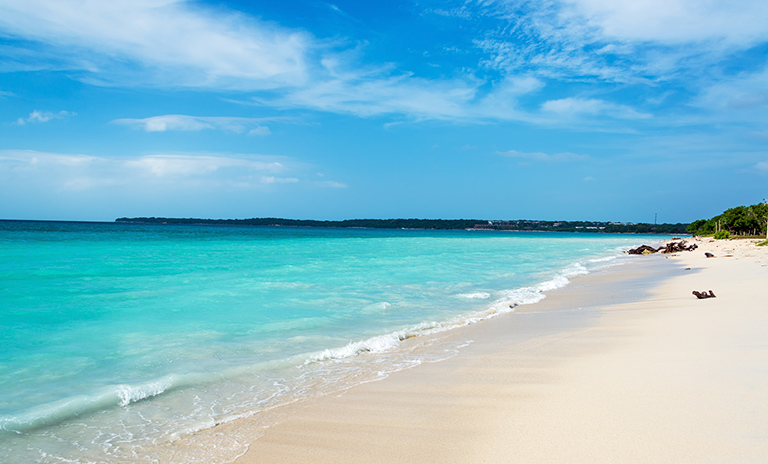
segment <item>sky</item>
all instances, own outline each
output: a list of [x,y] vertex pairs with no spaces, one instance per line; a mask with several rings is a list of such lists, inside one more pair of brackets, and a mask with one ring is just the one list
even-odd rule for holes
[[768,197],[768,2],[761,0],[393,0],[386,1],[246,0],[190,1],[174,0],[0,0],[0,219],[111,221],[126,216],[229,218],[274,217],[305,219],[389,218],[446,218],[576,220],[676,223],[711,217],[733,206],[755,204]]

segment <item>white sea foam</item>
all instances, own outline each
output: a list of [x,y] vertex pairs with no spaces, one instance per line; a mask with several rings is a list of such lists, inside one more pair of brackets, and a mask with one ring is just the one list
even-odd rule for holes
[[127,385],[117,385],[116,392],[119,399],[119,405],[123,407],[135,402],[161,394],[173,386],[173,376],[168,376],[157,381],[135,386]]
[[440,327],[440,324],[433,322],[425,322],[412,327],[384,335],[372,337],[364,340],[349,343],[343,347],[332,349],[327,349],[320,352],[309,355],[305,364],[330,360],[349,358],[364,353],[382,353],[396,348],[402,341],[417,335],[425,333],[431,329]]
[[513,312],[517,306],[524,305],[535,304],[546,298],[546,292],[562,288],[570,283],[570,278],[580,275],[588,274],[589,270],[581,264],[576,263],[565,268],[550,280],[545,281],[533,286],[504,290],[499,292],[501,296],[492,303],[487,310],[467,315],[452,321],[451,326],[454,327],[466,325],[478,322],[482,320],[492,318],[502,314]]
[[[18,433],[33,430],[40,427],[55,424],[93,412],[108,409],[116,406],[125,407],[131,404],[163,393],[174,387],[174,376],[168,376],[158,380],[138,385],[118,385],[105,388],[95,394],[77,396],[36,407],[22,413],[11,416],[0,416],[0,430]],[[190,385],[200,380],[190,378]]]
[[392,306],[389,302],[383,301],[385,302],[380,302],[366,306],[362,310],[363,313],[376,313],[383,312],[387,310]]
[[459,294],[456,296],[469,299],[487,299],[491,297],[490,293],[486,292],[476,292],[472,293],[469,293]]

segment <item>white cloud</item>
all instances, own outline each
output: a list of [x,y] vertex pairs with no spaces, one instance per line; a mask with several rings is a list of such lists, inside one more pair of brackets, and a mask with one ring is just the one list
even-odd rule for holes
[[435,82],[404,76],[373,78],[353,78],[349,76],[343,79],[332,79],[270,99],[255,99],[257,103],[287,108],[310,108],[323,111],[345,113],[366,117],[384,114],[405,114],[418,119],[454,119],[466,116],[466,104],[474,98],[477,86],[459,81]]
[[[741,73],[735,76],[727,77],[721,77],[716,83],[712,83],[704,89],[699,97],[693,102],[698,106],[717,110],[746,111],[758,110],[768,108],[768,67],[752,73]],[[732,111],[728,117],[733,117]]]
[[[544,85],[542,81],[530,76],[510,77],[492,85],[470,76],[448,80],[433,81],[408,75],[390,76],[371,71],[361,72],[350,71],[337,78],[317,82],[315,85],[271,98],[254,98],[252,102],[259,105],[267,105],[285,108],[310,108],[321,111],[352,114],[363,117],[383,115],[402,115],[415,120],[461,120],[468,121],[501,120],[534,121],[539,117],[526,113],[518,108],[518,101],[521,97],[538,92]],[[489,87],[482,93],[484,87]]]
[[652,117],[648,114],[639,112],[629,106],[616,104],[598,99],[586,99],[570,97],[562,99],[548,101],[542,104],[542,110],[546,112],[572,116],[587,115],[607,115],[615,118],[626,119],[644,119]]
[[226,169],[245,170],[260,172],[267,171],[281,171],[284,167],[281,163],[274,161],[270,162],[258,160],[220,156],[190,155],[151,155],[121,162],[125,167],[145,172],[157,177],[171,177],[204,176]]
[[575,16],[585,19],[587,23],[600,31],[605,37],[625,41],[654,42],[666,44],[679,44],[709,41],[744,47],[768,40],[768,3],[763,0],[653,0],[631,1],[601,0],[563,0],[567,7],[561,11],[561,17],[571,19]]
[[[536,51],[536,40],[511,44],[492,36],[478,42],[491,55],[489,65],[506,69],[511,61],[528,65],[529,72],[509,73],[493,80],[478,79],[471,68],[441,79],[428,79],[395,70],[394,65],[365,65],[361,57],[364,45],[343,51],[334,50],[340,43],[325,43],[305,32],[288,29],[222,8],[209,8],[184,0],[117,0],[113,1],[39,0],[0,2],[0,31],[8,37],[24,39],[9,47],[25,47],[23,56],[41,55],[48,70],[57,60],[63,69],[81,70],[77,77],[91,83],[130,86],[196,87],[217,90],[260,91],[259,96],[248,101],[254,104],[352,114],[361,117],[393,115],[412,120],[433,120],[553,122],[550,118],[521,110],[519,99],[540,91],[545,84],[536,68],[579,67],[582,73],[610,76],[618,72],[594,64],[582,47],[594,41],[585,20],[567,22],[561,18],[562,6],[550,0],[525,2],[526,14],[519,29],[525,37],[544,40],[550,50],[546,56]],[[114,122],[152,131],[216,129],[262,136],[272,132],[254,119],[176,115],[163,115],[140,119],[119,119]],[[642,115],[618,104],[612,108],[605,104],[601,115],[635,119]],[[467,3],[449,13],[454,16],[471,17],[476,7]],[[501,8],[496,14],[511,21],[514,15]],[[603,44],[602,53],[615,53],[618,48]],[[517,3],[498,1],[497,5],[513,6]]]
[[[235,13],[217,9],[206,9],[198,4],[181,0],[24,0],[0,2],[0,29],[5,35],[44,44],[57,50],[62,66],[69,69],[82,69],[96,73],[92,77],[108,83],[151,85],[156,84],[173,86],[260,89],[302,85],[307,79],[306,55],[313,41],[306,33],[286,29]],[[141,65],[146,73],[126,72],[126,63]],[[56,55],[48,50],[47,59]]]
[[284,183],[298,183],[300,179],[293,177],[289,178],[285,178],[272,176],[263,176],[260,181],[265,184]]
[[254,186],[262,183],[261,177],[289,172],[296,163],[286,158],[254,155],[234,156],[192,153],[147,155],[131,158],[114,158],[101,156],[77,155],[41,152],[29,150],[0,150],[0,176],[7,176],[7,180],[17,182],[29,182],[55,186],[66,190],[72,186],[83,187],[105,185],[146,185],[156,183],[173,186],[193,179],[198,185],[219,186],[246,185]]
[[116,124],[126,125],[136,129],[140,129],[150,132],[181,131],[198,131],[208,129],[217,129],[231,132],[240,133],[247,131],[249,135],[268,135],[272,132],[267,127],[260,124],[266,121],[273,121],[277,118],[254,118],[232,117],[206,117],[183,115],[162,115],[140,119],[125,118],[111,121]]
[[318,166],[306,165],[292,158],[260,155],[203,153],[154,154],[132,157],[115,157],[45,152],[29,150],[0,150],[0,211],[4,217],[108,220],[120,216],[229,217],[249,217],[278,214],[281,209],[293,203],[305,204],[308,197],[314,198],[328,191],[313,181],[302,180],[313,177]]
[[490,68],[513,72],[532,69],[539,75],[557,78],[601,80],[628,83],[653,83],[674,78],[683,70],[687,81],[696,81],[704,74],[702,70],[732,56],[734,51],[745,50],[768,40],[768,3],[763,0],[653,0],[631,1],[601,0],[486,0],[479,3],[475,13],[499,21],[498,27],[478,36],[475,45],[489,55],[483,62]]
[[315,167],[301,163],[291,158],[261,155],[227,155],[211,153],[189,153],[155,154],[126,158],[43,152],[28,150],[0,150],[0,197],[13,194],[20,189],[29,189],[54,195],[61,193],[88,192],[97,197],[103,195],[129,202],[135,194],[147,195],[151,192],[170,192],[185,199],[224,195],[228,192],[257,191],[261,192],[303,189],[346,188],[345,184],[333,180],[321,181],[304,181],[300,180],[313,175]]
[[768,174],[768,161],[761,161],[763,162],[758,162],[755,166],[755,167],[759,172],[763,173]]
[[28,123],[42,123],[47,122],[54,119],[62,119],[69,116],[73,116],[76,114],[66,111],[61,111],[57,113],[35,110],[29,114],[28,118],[18,118],[16,123],[19,125],[24,125]]
[[315,184],[322,187],[333,188],[341,189],[348,188],[346,184],[334,181],[323,181],[321,182],[316,182]]
[[260,126],[250,130],[248,133],[250,135],[260,136],[264,136],[271,135],[271,130],[266,126]]
[[587,155],[583,155],[567,152],[551,154],[540,152],[522,152],[515,150],[511,150],[504,152],[497,152],[502,156],[538,162],[566,162],[585,161],[591,158]]
[[[367,117],[385,114],[402,115],[410,119],[496,119],[515,120],[525,116],[514,110],[514,96],[542,86],[534,77],[519,77],[499,82],[494,90],[496,97],[481,104],[477,100],[480,88],[489,84],[468,74],[439,80],[417,78],[407,72],[395,72],[392,65],[379,66],[361,65],[362,46],[337,52],[330,47],[340,44],[326,44],[306,33],[284,28],[219,8],[210,10],[183,0],[116,0],[112,2],[63,0],[30,0],[25,2],[0,2],[0,32],[32,43],[24,53],[27,63],[33,62],[28,55],[38,53],[47,69],[58,59],[63,69],[79,69],[81,79],[91,83],[130,86],[200,87],[218,90],[268,91],[252,101],[259,104],[288,108],[305,108]],[[253,135],[267,135],[269,130],[251,126],[243,130],[244,119],[165,115],[142,119],[124,119],[116,121],[149,131],[220,129],[247,132]]]
[[[519,100],[536,94],[551,79],[656,84],[684,67],[702,69],[702,63],[716,62],[724,53],[768,39],[768,3],[762,1],[684,0],[629,2],[602,0],[488,0],[450,4],[426,12],[467,19],[483,16],[475,45],[484,55],[481,64],[500,73],[481,79],[474,69],[464,69],[437,79],[419,77],[390,65],[366,65],[362,55],[365,45],[342,51],[343,41],[322,41],[309,33],[276,25],[221,7],[209,7],[186,0],[116,0],[108,2],[93,0],[32,0],[16,2],[0,0],[0,33],[13,39],[2,53],[31,67],[37,54],[44,68],[76,70],[74,76],[91,83],[130,86],[195,87],[216,90],[259,91],[258,97],[247,100],[254,104],[351,114],[362,117],[397,115],[409,120],[520,121],[551,124],[566,115],[587,115],[621,119],[643,119],[651,116],[631,107],[595,98],[569,98],[543,103],[541,112],[524,111]],[[164,115],[141,119],[120,119],[115,122],[151,131],[215,129],[264,136],[272,132],[254,119],[176,115]]]

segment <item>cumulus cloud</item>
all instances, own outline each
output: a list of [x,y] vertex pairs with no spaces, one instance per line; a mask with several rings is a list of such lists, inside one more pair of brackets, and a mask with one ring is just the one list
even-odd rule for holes
[[522,152],[515,150],[511,150],[503,152],[497,152],[502,156],[537,162],[574,162],[585,161],[591,158],[587,155],[583,155],[567,152],[551,154],[540,152]]
[[57,113],[50,112],[44,111],[35,110],[30,113],[28,117],[24,118],[17,118],[17,125],[24,125],[28,123],[44,123],[54,119],[62,119],[70,116],[74,116],[76,114],[66,111],[61,111]]
[[149,132],[182,131],[198,131],[208,129],[215,129],[238,133],[246,132],[250,135],[256,135],[263,136],[271,134],[269,127],[260,125],[266,121],[274,121],[274,118],[215,117],[206,117],[183,115],[163,115],[139,119],[125,118],[111,121],[116,124],[124,125]]

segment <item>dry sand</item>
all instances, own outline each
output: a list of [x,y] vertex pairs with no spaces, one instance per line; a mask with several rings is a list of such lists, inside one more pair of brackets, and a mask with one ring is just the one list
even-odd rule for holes
[[[281,423],[268,429],[236,463],[382,463],[391,461],[422,463],[768,463],[768,247],[754,247],[754,241],[712,241],[704,238],[695,252],[637,257],[632,264],[602,274],[586,276],[549,295],[543,302],[501,317],[458,330],[449,336],[474,341],[454,358],[396,373],[381,381],[360,385],[338,396],[330,396],[295,408]],[[718,297],[699,301],[690,292],[712,289]],[[705,259],[704,252],[714,253],[716,258]]]

